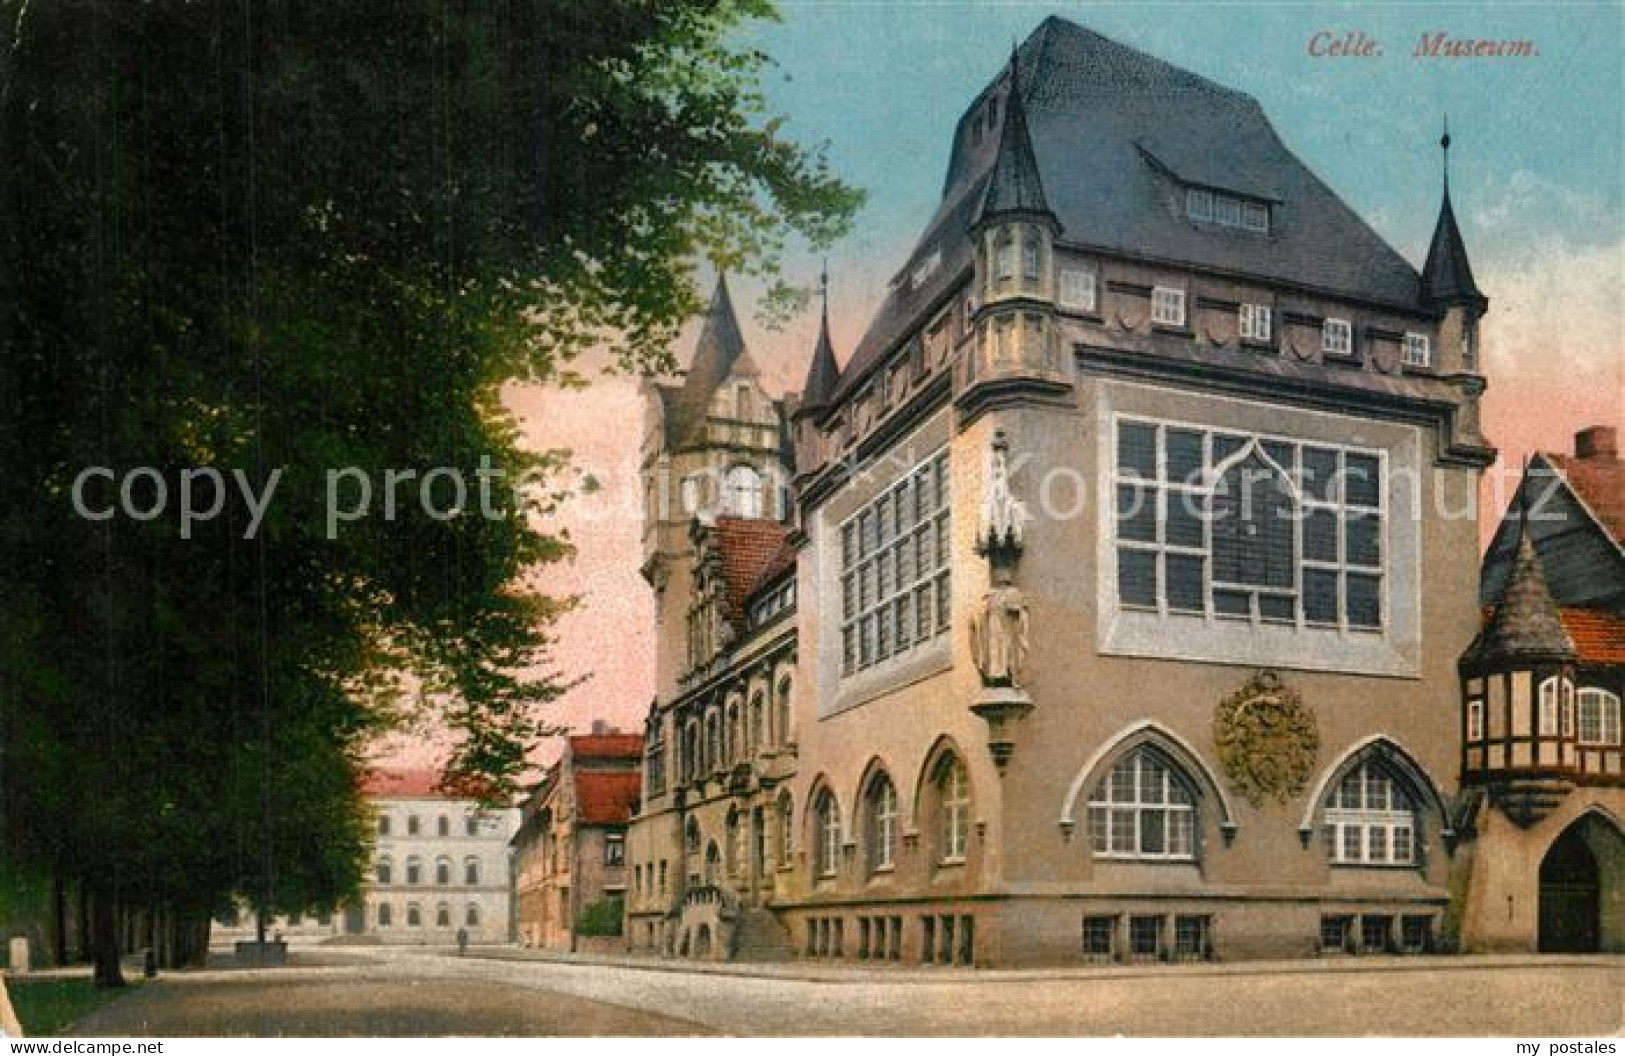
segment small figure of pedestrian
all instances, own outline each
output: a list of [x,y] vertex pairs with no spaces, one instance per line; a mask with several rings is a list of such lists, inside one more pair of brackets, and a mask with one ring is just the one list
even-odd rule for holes
[[459,928],[456,934],[456,940],[459,956],[466,955],[466,951],[469,943],[469,935],[466,928]]

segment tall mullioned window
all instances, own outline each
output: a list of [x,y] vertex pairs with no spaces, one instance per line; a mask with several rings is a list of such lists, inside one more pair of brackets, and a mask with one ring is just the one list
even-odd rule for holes
[[946,449],[937,452],[847,520],[840,529],[842,581],[842,676],[848,676],[902,655],[946,632],[950,625],[950,543],[948,463]]
[[1377,631],[1383,627],[1382,583],[1385,572],[1384,466],[1379,452],[1152,421],[1119,419],[1116,432],[1116,530],[1119,602],[1126,608],[1352,631]]

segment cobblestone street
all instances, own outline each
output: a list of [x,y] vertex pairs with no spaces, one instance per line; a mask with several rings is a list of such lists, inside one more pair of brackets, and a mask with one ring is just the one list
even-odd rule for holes
[[437,950],[367,950],[367,963],[320,968],[171,974],[76,1024],[78,1035],[588,1035],[735,1034],[796,1035],[1443,1035],[1545,1037],[1615,1035],[1625,1023],[1625,963],[1616,958],[1491,958],[1011,972],[813,971],[789,965],[691,973],[666,966],[566,963],[503,950],[460,958]]

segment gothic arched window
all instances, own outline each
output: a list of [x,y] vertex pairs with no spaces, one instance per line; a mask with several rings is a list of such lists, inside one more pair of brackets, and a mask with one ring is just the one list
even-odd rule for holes
[[834,875],[838,867],[841,843],[841,822],[839,805],[833,793],[828,789],[823,789],[815,800],[814,815],[816,826],[816,837],[814,871],[816,876],[825,877]]
[[737,465],[728,470],[724,479],[724,509],[727,513],[744,518],[759,518],[763,516],[763,486],[760,474],[751,466]]
[[941,758],[935,768],[934,784],[938,822],[938,861],[949,863],[962,861],[966,855],[970,804],[968,775],[963,763],[956,755],[948,754]]
[[887,775],[881,771],[870,780],[865,797],[865,836],[868,869],[871,873],[891,869],[894,863],[899,818],[895,786]]
[[1089,824],[1092,851],[1099,856],[1114,857],[1187,860],[1195,858],[1195,806],[1188,780],[1157,751],[1142,746],[1117,762],[1093,790],[1089,800]]
[[1331,860],[1337,864],[1412,865],[1415,861],[1416,812],[1409,796],[1387,767],[1375,760],[1367,759],[1347,772],[1332,789],[1326,801],[1324,813]]

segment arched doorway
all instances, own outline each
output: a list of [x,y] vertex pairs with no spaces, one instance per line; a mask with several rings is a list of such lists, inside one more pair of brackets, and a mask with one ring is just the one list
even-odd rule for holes
[[1595,952],[1619,947],[1618,920],[1609,925],[1609,908],[1616,914],[1620,898],[1621,866],[1625,859],[1625,836],[1603,815],[1590,811],[1568,826],[1550,846],[1539,868],[1539,925],[1537,949],[1542,952]]

